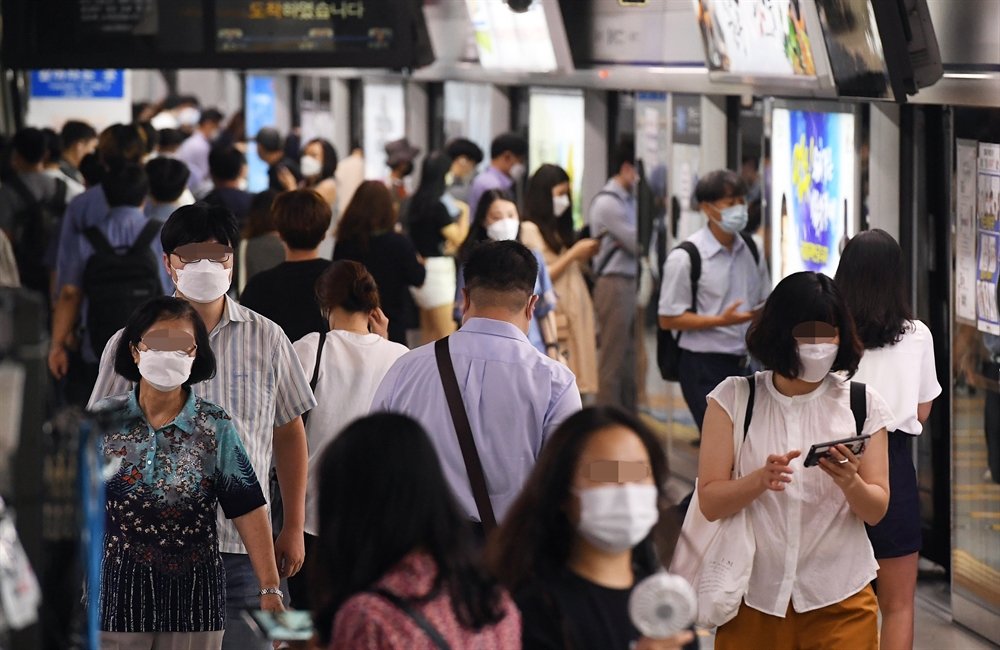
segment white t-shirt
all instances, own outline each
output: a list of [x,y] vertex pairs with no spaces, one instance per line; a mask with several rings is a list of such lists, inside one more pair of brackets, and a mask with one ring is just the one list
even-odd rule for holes
[[896,418],[887,425],[888,431],[900,431],[918,436],[923,430],[917,416],[918,404],[929,402],[941,394],[942,388],[937,379],[932,334],[921,321],[912,321],[900,341],[893,345],[865,351],[858,370],[853,379],[873,387],[886,400]]
[[[406,347],[387,340],[376,334],[364,335],[338,330],[327,333],[315,392],[318,405],[309,414],[306,430],[309,452],[305,526],[305,533],[318,535],[318,496],[317,473],[322,454],[326,447],[348,424],[369,413],[375,393],[385,375],[396,360],[408,351]],[[306,377],[311,379],[315,365],[319,334],[312,332],[293,344]]]
[[[876,577],[878,566],[862,519],[853,513],[842,491],[820,467],[804,468],[804,461],[811,445],[856,436],[855,422],[850,407],[849,384],[831,373],[811,394],[787,397],[774,388],[771,371],[756,373],[756,397],[750,427],[738,461],[742,477],[764,466],[769,455],[801,450],[802,454],[791,462],[792,480],[782,492],[767,490],[747,507],[757,545],[745,603],[754,609],[784,619],[789,601],[799,614],[840,602],[858,592]],[[862,434],[873,434],[894,420],[889,407],[870,385],[867,389],[867,415]],[[709,394],[732,418],[736,410],[735,377],[729,377]]]

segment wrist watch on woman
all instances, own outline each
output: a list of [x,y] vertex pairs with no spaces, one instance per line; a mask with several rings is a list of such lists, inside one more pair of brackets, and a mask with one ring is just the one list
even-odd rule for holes
[[275,595],[283,600],[284,596],[283,592],[277,588],[268,588],[260,590],[259,596],[262,597],[266,595]]

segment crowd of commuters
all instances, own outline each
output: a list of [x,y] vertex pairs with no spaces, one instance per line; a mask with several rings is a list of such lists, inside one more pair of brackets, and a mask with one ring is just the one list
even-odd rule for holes
[[[415,189],[410,180],[421,152],[404,138],[386,145],[388,178],[365,181],[361,146],[340,161],[331,143],[261,128],[252,142],[268,169],[269,189],[249,194],[243,118],[200,109],[193,98],[178,98],[101,132],[69,121],[60,133],[28,128],[15,134],[0,182],[0,274],[48,296],[52,336],[48,363],[63,403],[86,405],[105,425],[107,520],[99,599],[103,647],[133,650],[166,647],[253,649],[271,647],[242,616],[244,609],[309,609],[317,629],[311,647],[391,649],[401,648],[658,649],[692,647],[691,631],[664,640],[643,637],[628,614],[634,585],[669,566],[660,524],[671,524],[665,494],[668,471],[662,444],[637,416],[638,231],[635,194],[640,175],[631,138],[617,143],[609,181],[586,208],[589,234],[575,224],[571,177],[558,165],[542,165],[526,180],[527,142],[515,133],[496,137],[487,156],[470,140],[457,139],[423,157]],[[939,393],[930,332],[909,312],[900,247],[883,231],[864,232],[848,242],[835,280],[816,273],[793,273],[771,290],[765,248],[746,232],[754,189],[736,172],[718,171],[701,178],[694,193],[707,224],[663,259],[658,309],[660,329],[675,331],[680,387],[702,436],[696,503],[707,520],[745,517],[755,550],[745,596],[716,634],[716,648],[795,648],[820,637],[823,648],[871,648],[882,648],[911,648],[920,529],[918,491],[909,446]],[[811,445],[856,435],[871,436],[863,456],[837,445],[815,470],[803,468],[803,454]]]

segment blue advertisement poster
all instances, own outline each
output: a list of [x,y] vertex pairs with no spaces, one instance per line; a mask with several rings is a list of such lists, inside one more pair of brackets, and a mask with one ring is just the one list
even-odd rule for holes
[[978,163],[978,261],[977,300],[978,330],[994,335],[1000,335],[1000,312],[997,301],[997,285],[1000,280],[1000,144],[980,144]]
[[849,113],[796,111],[782,108],[774,110],[772,116],[772,164],[773,176],[771,200],[772,222],[780,227],[772,229],[772,261],[774,276],[779,279],[800,271],[822,272],[832,277],[836,272],[843,247],[855,229],[855,184],[854,115]]
[[119,69],[87,70],[31,70],[30,81],[30,97],[35,98],[66,99],[95,98],[120,99],[124,97],[124,71]]
[[[276,98],[274,77],[268,77],[248,76],[246,80],[246,130],[248,137],[255,137],[261,128],[275,126],[276,117],[275,112],[275,106]],[[256,146],[250,145],[246,155],[248,167],[248,190],[255,193],[267,190],[269,185],[268,174],[268,165],[257,156]]]

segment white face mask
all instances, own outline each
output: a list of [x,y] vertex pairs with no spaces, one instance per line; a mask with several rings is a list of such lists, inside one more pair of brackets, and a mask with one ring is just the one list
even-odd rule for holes
[[516,239],[519,231],[520,224],[519,220],[510,218],[505,218],[495,222],[487,227],[487,235],[493,241],[507,241]]
[[580,502],[580,521],[578,527],[580,535],[597,548],[609,554],[618,554],[632,548],[647,536],[659,517],[657,502],[658,492],[654,485],[627,484],[578,490]]
[[200,119],[200,111],[196,108],[188,106],[183,108],[178,112],[177,119],[181,126],[196,126]]
[[319,175],[322,171],[322,163],[313,156],[305,155],[300,158],[300,169],[303,176],[310,177]]
[[230,289],[230,269],[225,268],[223,264],[204,259],[192,264],[186,264],[183,269],[175,269],[177,276],[176,285],[179,292],[192,301],[200,303],[211,303],[225,294]]
[[523,163],[517,162],[511,168],[509,172],[509,176],[516,181],[520,179],[524,175],[526,168]]
[[800,366],[800,372],[798,378],[811,383],[822,381],[830,371],[839,351],[839,345],[832,343],[808,344],[798,343]]
[[237,183],[239,189],[243,191],[247,191],[249,184],[247,178],[242,177],[239,178]]
[[163,392],[169,392],[184,384],[190,376],[191,369],[195,358],[182,351],[169,351],[147,350],[138,352],[139,356],[138,368],[141,375],[153,388]]
[[559,195],[553,197],[553,212],[556,217],[561,216],[570,206],[571,201],[568,195]]

